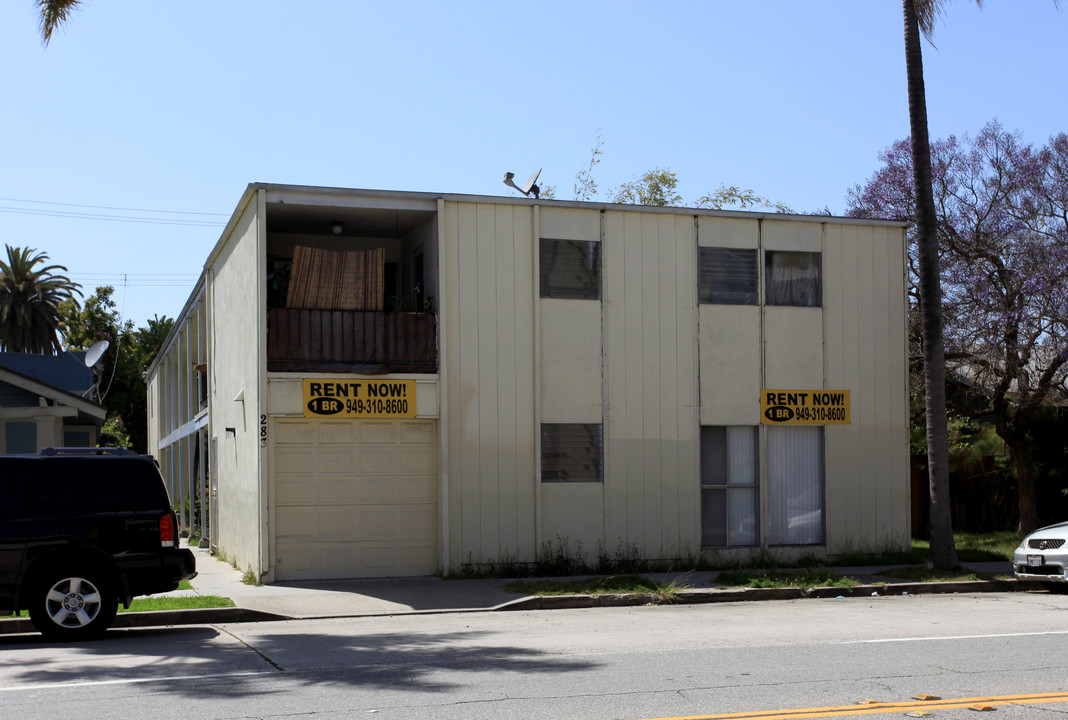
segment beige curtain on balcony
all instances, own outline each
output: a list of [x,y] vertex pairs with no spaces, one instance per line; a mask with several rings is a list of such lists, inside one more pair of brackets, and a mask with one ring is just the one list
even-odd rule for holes
[[367,251],[338,251],[296,246],[294,253],[286,304],[287,308],[335,310],[380,311],[384,310],[384,249],[379,248]]

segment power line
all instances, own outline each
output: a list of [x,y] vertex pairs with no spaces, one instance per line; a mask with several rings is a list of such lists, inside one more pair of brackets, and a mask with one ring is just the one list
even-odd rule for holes
[[73,281],[84,286],[102,286],[106,285],[115,286],[123,285],[132,288],[157,287],[191,287],[200,275],[188,273],[184,274],[121,273],[115,274],[93,273],[68,273],[68,277]]
[[4,206],[0,206],[0,212],[38,216],[54,217],[72,219],[83,219],[138,223],[198,227],[220,227],[226,224],[220,221],[149,218],[141,218],[133,216],[104,215],[100,214],[70,212],[57,210],[37,210],[26,208],[19,208]]
[[158,210],[92,205],[33,200],[0,197],[0,202],[13,202],[86,208],[148,213],[165,214],[177,214],[200,215],[228,217],[227,213],[213,213],[186,211]]

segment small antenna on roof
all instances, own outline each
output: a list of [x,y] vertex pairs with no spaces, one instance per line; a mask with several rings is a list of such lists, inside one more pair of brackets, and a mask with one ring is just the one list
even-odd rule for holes
[[506,172],[503,183],[519,191],[525,196],[533,195],[535,199],[539,199],[540,188],[535,184],[543,168],[540,168],[531,175],[521,188],[514,183],[514,173],[510,172]]

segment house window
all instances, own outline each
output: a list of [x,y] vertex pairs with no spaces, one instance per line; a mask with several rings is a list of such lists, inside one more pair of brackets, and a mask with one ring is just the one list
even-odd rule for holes
[[820,307],[822,302],[821,287],[820,253],[773,251],[767,251],[765,255],[766,305]]
[[540,295],[545,298],[585,299],[600,300],[600,243],[591,241],[556,240],[543,238],[540,242],[539,256],[540,270]]
[[5,423],[5,444],[7,454],[32,454],[37,452],[37,426],[35,422],[9,422]]
[[603,433],[601,424],[541,424],[541,457],[542,463],[541,476],[542,482],[603,482]]
[[701,515],[703,547],[753,546],[759,543],[758,483],[759,479],[758,428],[746,426],[742,427],[701,427]]
[[91,435],[90,430],[65,430],[63,434],[63,446],[69,448],[83,448],[90,447],[94,444],[90,441]]
[[756,305],[758,296],[757,250],[700,247],[698,251],[698,294],[700,303],[711,304]]
[[822,544],[824,540],[824,489],[823,428],[819,426],[770,426],[767,431],[767,480],[769,535],[769,543],[773,545],[799,545]]

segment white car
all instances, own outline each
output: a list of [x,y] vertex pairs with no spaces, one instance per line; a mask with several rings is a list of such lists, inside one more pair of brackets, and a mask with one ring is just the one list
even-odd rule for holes
[[1068,521],[1037,530],[1025,537],[1018,548],[1014,552],[1014,566],[1015,576],[1018,580],[1042,582],[1052,592],[1068,593]]

